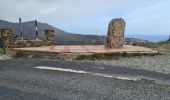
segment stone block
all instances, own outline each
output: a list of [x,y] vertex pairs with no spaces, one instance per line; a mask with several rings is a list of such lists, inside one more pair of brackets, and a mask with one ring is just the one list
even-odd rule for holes
[[119,19],[112,19],[110,23],[109,24],[107,35],[105,45],[105,47],[110,48],[122,48],[124,43],[124,38],[125,24],[126,24],[124,20],[121,18],[117,18]]

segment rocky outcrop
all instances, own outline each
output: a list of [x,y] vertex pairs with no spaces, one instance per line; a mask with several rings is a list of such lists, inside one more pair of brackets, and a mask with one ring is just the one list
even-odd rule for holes
[[124,38],[125,24],[126,24],[124,20],[121,18],[117,18],[119,19],[112,19],[110,23],[109,24],[107,35],[105,45],[105,47],[110,48],[122,48],[124,43]]

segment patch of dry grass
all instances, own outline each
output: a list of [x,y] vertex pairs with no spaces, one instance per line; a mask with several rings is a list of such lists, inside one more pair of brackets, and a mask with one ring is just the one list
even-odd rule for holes
[[157,47],[155,49],[161,53],[164,54],[170,54],[170,41],[166,42],[163,42],[159,43]]

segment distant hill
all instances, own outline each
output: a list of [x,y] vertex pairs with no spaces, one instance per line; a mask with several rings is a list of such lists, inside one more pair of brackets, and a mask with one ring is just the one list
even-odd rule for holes
[[[68,45],[69,44],[91,44],[89,45],[96,44],[104,44],[105,38],[104,36],[89,35],[85,35],[72,33],[67,32],[57,28],[45,23],[38,22],[39,37],[40,36],[41,38],[44,34],[44,30],[47,29],[51,29],[55,30],[55,43],[60,45],[64,44]],[[24,38],[28,39],[33,38],[35,38],[35,30],[34,21],[29,21],[27,22],[23,22],[23,32]],[[20,35],[19,30],[19,23],[14,23],[2,20],[0,20],[0,29],[3,28],[11,28],[13,32],[14,35],[18,35],[18,36]],[[125,40],[125,44],[132,44],[136,42],[143,43],[143,42],[145,43],[149,41],[140,39],[132,38],[126,38]]]
[[[47,29],[51,29],[55,30],[55,37],[56,35],[55,43],[58,44],[102,44],[104,43],[104,39],[106,39],[102,36],[90,35],[85,35],[77,34],[66,32],[57,28],[54,27],[48,24],[44,23],[38,22],[38,27],[39,35],[41,38],[44,34],[44,30]],[[35,38],[35,30],[34,21],[29,21],[27,22],[23,22],[23,34],[24,38],[30,39],[31,38]],[[6,21],[0,20],[0,28],[11,28],[12,30],[14,35],[18,35],[18,36],[20,35],[19,30],[19,23],[14,23]]]

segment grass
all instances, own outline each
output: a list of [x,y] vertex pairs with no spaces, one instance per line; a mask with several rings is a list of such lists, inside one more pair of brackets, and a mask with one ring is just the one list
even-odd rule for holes
[[0,54],[5,54],[5,50],[2,48],[0,48]]
[[165,41],[157,43],[159,45],[154,49],[156,50],[163,54],[170,54],[170,41]]
[[126,58],[135,57],[139,56],[137,57],[142,56],[150,56],[161,55],[158,53],[154,54],[140,53],[128,53],[124,52],[122,53],[118,53],[104,54],[99,54],[85,55],[81,55],[75,59],[78,60],[110,60],[115,59],[113,60],[117,59]]
[[[12,56],[13,59],[34,59],[34,60],[40,60],[40,59],[55,59],[55,56],[53,56],[54,54],[53,55],[52,54],[48,54],[48,55],[41,55],[41,54],[32,54],[32,53],[25,53],[25,52],[19,51],[15,53],[15,55]],[[52,56],[51,56],[52,55]]]
[[146,43],[135,43],[132,45],[137,46],[142,46],[150,48],[155,48],[159,46],[159,44],[157,43],[150,42]]
[[37,55],[35,55],[31,56],[30,54],[30,58],[29,58],[27,54],[26,56],[23,52],[20,51],[16,52],[16,54],[11,58],[16,59],[40,59],[42,58]]
[[23,53],[19,51],[20,52],[16,52],[16,54],[11,58],[20,59],[18,58],[23,58],[24,56],[24,54]]

